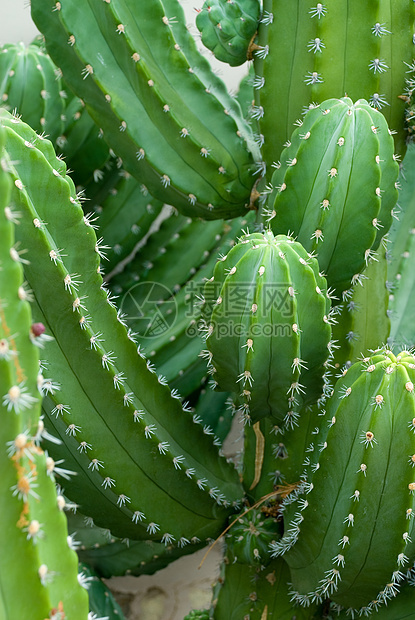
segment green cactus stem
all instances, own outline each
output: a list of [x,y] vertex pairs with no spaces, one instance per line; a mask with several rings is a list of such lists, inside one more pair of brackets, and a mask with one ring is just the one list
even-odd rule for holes
[[393,141],[383,115],[369,106],[366,101],[360,100],[354,104],[349,98],[327,100],[308,112],[293,133],[289,144],[281,156],[281,163],[274,172],[271,185],[267,189],[271,194],[264,212],[275,234],[287,234],[289,230],[309,252],[315,252],[321,269],[338,297],[355,282],[392,223],[392,211],[398,198],[397,183],[399,167],[393,153]]
[[253,149],[252,136],[236,102],[227,95],[223,86],[216,87],[218,80],[197,51],[193,40],[184,28],[184,15],[179,2],[172,0],[138,4],[129,0],[118,0],[107,3],[89,1],[81,7],[75,2],[62,2],[32,2],[32,17],[45,36],[48,50],[73,90],[84,100],[91,116],[102,130],[107,141],[124,162],[125,167],[141,182],[145,183],[151,194],[192,216],[204,216],[207,220],[242,215],[248,207],[255,168],[252,154],[247,149],[247,139]]
[[204,289],[206,326],[206,345],[214,379],[219,389],[236,393],[240,399],[240,406],[246,418],[255,421],[270,415],[277,424],[282,424],[301,403],[311,404],[319,399],[323,392],[325,368],[329,355],[331,333],[329,313],[330,305],[325,279],[319,275],[317,261],[308,254],[300,244],[283,235],[275,237],[270,230],[263,234],[255,233],[242,237],[237,245],[216,265],[213,276],[206,284]]
[[86,581],[87,580],[88,585],[89,607],[91,620],[97,619],[98,620],[126,620],[121,607],[115,598],[108,586],[101,581],[93,569],[86,563],[82,562],[79,566],[80,571]]
[[1,555],[0,562],[0,617],[5,620],[20,618],[49,618],[53,609],[62,611],[69,620],[86,620],[88,610],[86,593],[78,581],[77,557],[67,538],[67,524],[62,509],[62,498],[56,493],[55,476],[64,471],[40,446],[44,426],[40,417],[41,397],[39,390],[39,348],[44,341],[43,325],[33,323],[27,290],[23,284],[22,248],[16,241],[14,231],[20,220],[11,197],[12,176],[8,173],[7,153],[2,149],[7,138],[5,129],[0,128],[0,236],[2,240],[0,251],[0,413],[0,467],[1,471],[0,508],[2,519],[0,538]]
[[196,25],[201,33],[202,43],[213,52],[217,59],[232,66],[239,66],[252,58],[251,43],[256,33],[260,16],[260,4],[258,0],[220,0],[206,0],[196,19]]
[[362,275],[362,281],[343,294],[343,302],[337,307],[336,323],[332,325],[333,337],[338,347],[334,350],[332,363],[335,373],[345,365],[349,366],[358,360],[361,355],[365,356],[378,347],[379,343],[387,343],[391,326],[389,306],[389,291],[387,285],[387,271],[388,267],[385,248],[381,246],[375,254]]
[[[45,359],[44,404],[49,427],[65,443],[48,448],[55,459],[65,458],[67,467],[77,472],[77,476],[64,482],[65,491],[71,501],[79,503],[86,514],[121,537],[161,540],[167,544],[173,540],[182,545],[194,538],[203,540],[218,533],[234,502],[238,503],[242,493],[235,468],[219,457],[215,441],[182,407],[177,397],[138,352],[134,335],[126,329],[123,319],[108,296],[99,273],[99,255],[104,251],[76,198],[69,178],[65,176],[65,165],[55,157],[50,143],[41,139],[27,126],[4,112],[0,117],[6,133],[8,162],[14,182],[12,200],[20,213],[19,238],[27,248],[31,264],[25,264],[25,277],[36,294],[35,308],[48,334],[53,334]],[[201,463],[193,453],[196,443],[200,449]]]
[[384,348],[356,363],[338,379],[333,396],[328,402],[324,426],[329,427],[324,443],[314,443],[304,464],[308,473],[300,490],[286,500],[285,536],[273,546],[275,555],[283,553],[291,571],[293,599],[306,606],[311,600],[329,599],[354,613],[370,613],[397,596],[406,571],[415,557],[413,538],[414,484],[415,358],[405,349],[396,356]]
[[33,44],[26,46],[22,43],[8,44],[0,47],[0,104],[10,111],[14,111],[38,132],[46,134],[50,140],[55,141],[62,132],[64,120],[66,93],[62,85],[60,77],[56,73],[56,67],[44,50],[37,45]]
[[113,536],[110,530],[97,527],[91,518],[83,515],[78,512],[67,511],[68,529],[76,547],[79,560],[87,564],[96,572],[99,577],[106,578],[127,575],[137,576],[145,574],[150,575],[167,566],[181,556],[192,553],[204,547],[204,543],[199,543],[195,545],[189,545],[182,548],[178,547],[173,544],[167,545],[149,540],[143,541],[134,541],[127,539],[122,540]]
[[288,567],[282,558],[275,559],[264,569],[237,563],[233,563],[227,559],[222,569],[221,578],[214,590],[213,601],[210,618],[217,620],[239,620],[244,617],[253,620],[315,620],[322,617],[322,607],[313,603],[307,610],[300,607],[294,607],[290,599],[289,589],[287,583],[290,577]]
[[397,153],[404,154],[406,137],[404,127],[405,101],[399,97],[404,92],[409,69],[413,69],[413,41],[415,10],[413,2],[405,1],[397,3],[390,0],[362,4],[361,0],[352,0],[346,3],[330,0],[320,3],[301,0],[294,6],[282,0],[264,0],[257,41],[259,48],[254,55],[256,78],[256,105],[253,111],[253,118],[258,120],[260,134],[264,137],[263,158],[269,166],[280,159],[283,146],[290,137],[292,125],[311,104],[319,104],[332,97],[343,97],[345,93],[354,100],[363,98],[384,114],[391,129],[396,131],[395,140]]
[[73,180],[76,186],[84,186],[93,181],[99,180],[102,168],[110,161],[110,150],[104,139],[99,127],[94,122],[87,111],[84,102],[72,94],[69,88],[64,84],[67,94],[64,125],[55,142],[55,146],[58,154],[63,157]]

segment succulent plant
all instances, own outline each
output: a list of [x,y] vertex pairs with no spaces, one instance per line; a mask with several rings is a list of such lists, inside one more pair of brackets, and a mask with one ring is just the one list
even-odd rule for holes
[[310,451],[307,476],[299,487],[295,501],[286,505],[288,534],[272,545],[275,555],[283,554],[290,567],[295,600],[305,605],[311,600],[323,600],[327,595],[336,603],[357,613],[359,608],[369,611],[376,610],[394,596],[415,558],[415,550],[412,542],[415,483],[413,474],[415,413],[414,406],[415,357],[404,349],[396,355],[387,349],[377,351],[345,370],[339,379],[325,414],[325,427],[318,438],[321,442]]
[[63,131],[67,94],[62,84],[56,67],[46,52],[36,41],[26,47],[23,43],[5,45],[0,47],[0,102],[11,112],[18,110],[32,128],[40,133],[45,133],[51,141],[56,141]]
[[[0,501],[6,526],[0,536],[0,618],[6,620],[92,620],[121,617],[122,612],[100,580],[114,575],[149,574],[220,539],[224,557],[209,609],[189,611],[187,618],[218,620],[330,620],[371,615],[395,620],[413,616],[415,547],[413,542],[415,333],[413,328],[414,150],[406,147],[413,133],[414,41],[415,4],[411,1],[285,2],[278,0],[213,0],[202,5],[195,18],[203,42],[219,60],[232,66],[248,64],[237,96],[232,96],[198,48],[186,25],[182,4],[177,0],[61,0],[31,0],[31,15],[45,40],[0,48],[0,358],[1,460]],[[229,429],[235,425],[242,434],[238,449],[229,451]],[[23,574],[28,597],[18,595]]]
[[[2,475],[0,499],[2,518],[0,575],[1,585],[0,611],[3,618],[33,617],[43,619],[55,610],[74,620],[80,616],[86,617],[88,608],[86,592],[78,582],[77,557],[68,537],[66,520],[64,514],[65,500],[57,491],[55,482],[60,473],[65,475],[65,471],[40,445],[44,431],[44,423],[41,414],[41,400],[39,374],[39,346],[43,346],[44,324],[33,321],[29,300],[29,294],[24,285],[22,249],[16,240],[15,231],[18,212],[14,211],[11,200],[12,177],[9,171],[8,151],[2,150],[7,139],[6,129],[0,128],[0,228],[1,242],[0,271],[0,344],[1,444],[0,459]],[[24,595],[20,590],[24,583]],[[10,561],[17,556],[18,562]]]
[[206,343],[213,376],[220,389],[238,394],[241,408],[246,418],[255,422],[266,416],[272,416],[279,425],[296,415],[293,411],[301,404],[313,404],[323,395],[325,367],[330,353],[331,330],[329,323],[330,304],[325,279],[319,275],[318,263],[300,244],[284,235],[274,236],[271,231],[243,236],[240,240],[216,266],[204,289],[206,325]]
[[363,6],[358,0],[340,5],[334,0],[319,2],[300,1],[295,8],[280,0],[263,0],[257,40],[259,48],[254,54],[256,81],[256,98],[254,114],[258,120],[259,132],[263,137],[264,158],[269,167],[279,160],[283,144],[290,138],[292,126],[311,103],[319,104],[333,97],[340,98],[346,94],[354,101],[362,98],[384,114],[390,128],[396,131],[395,140],[397,152],[404,154],[406,138],[403,121],[406,109],[404,96],[413,67],[412,41],[415,11],[412,2],[395,3],[377,1]]
[[[291,136],[290,145],[281,153],[281,160],[272,176],[271,183],[267,190],[272,190],[265,212],[274,232],[286,234],[289,230],[307,250],[316,254],[321,270],[325,273],[330,287],[334,290],[338,297],[353,284],[392,224],[392,211],[396,204],[398,192],[395,186],[398,178],[399,168],[394,155],[394,145],[384,116],[362,99],[354,104],[348,97],[340,100],[329,100],[309,111],[300,125]],[[318,144],[318,154],[314,152],[314,144]],[[360,173],[364,166],[365,174]]]

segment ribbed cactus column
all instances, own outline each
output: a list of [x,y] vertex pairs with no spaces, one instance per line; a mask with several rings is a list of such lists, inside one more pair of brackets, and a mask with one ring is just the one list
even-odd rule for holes
[[294,3],[281,0],[264,0],[257,42],[261,48],[254,53],[257,91],[256,104],[252,115],[259,121],[259,131],[263,137],[263,158],[268,164],[269,177],[272,163],[278,161],[284,144],[289,139],[292,125],[310,104],[320,103],[329,98],[347,95],[353,99],[364,98],[374,107],[384,114],[391,128],[396,132],[396,149],[402,154],[405,148],[404,120],[405,102],[398,97],[404,93],[409,70],[413,68],[413,43],[415,8],[412,0],[376,0],[363,3],[359,0],[314,2],[303,0]]
[[4,620],[15,620],[22,618],[43,619],[59,612],[69,620],[86,620],[88,613],[88,599],[85,591],[78,582],[78,560],[75,552],[69,545],[66,519],[62,511],[65,503],[63,497],[56,495],[55,478],[62,469],[40,448],[44,425],[39,416],[41,409],[41,396],[39,392],[39,346],[42,342],[43,325],[33,324],[27,292],[23,284],[22,247],[15,243],[14,226],[20,220],[10,200],[11,178],[5,170],[6,160],[3,150],[4,130],[0,128],[0,391],[0,508],[1,518],[0,539],[0,617]]
[[328,285],[336,291],[337,297],[359,279],[359,275],[379,245],[382,236],[386,234],[392,222],[392,212],[398,198],[397,183],[399,167],[394,154],[393,140],[384,116],[362,100],[354,102],[348,97],[326,101],[310,110],[294,131],[266,190],[270,193],[264,213],[275,234],[293,234],[308,251],[316,253],[321,269],[327,277]]
[[331,333],[329,314],[330,304],[325,279],[319,274],[317,261],[308,254],[300,244],[283,235],[275,237],[270,230],[263,234],[255,233],[244,236],[215,267],[214,275],[205,285],[206,344],[213,375],[219,389],[237,393],[245,417],[253,422],[270,415],[279,424],[291,417],[301,403],[313,403],[322,396],[324,381],[325,365],[328,359]]
[[0,103],[10,111],[16,111],[35,131],[44,132],[53,142],[59,137],[63,129],[66,93],[63,89],[61,79],[56,73],[56,68],[46,53],[37,45],[33,44],[26,46],[22,43],[8,44],[0,47]]
[[395,355],[385,348],[355,364],[338,379],[333,396],[327,407],[326,421],[330,426],[325,440],[310,454],[306,465],[309,473],[301,491],[286,504],[285,526],[288,533],[296,532],[289,542],[287,536],[273,546],[275,554],[283,554],[290,567],[295,600],[303,605],[316,598],[321,599],[329,597],[338,605],[365,613],[373,611],[397,595],[406,572],[415,559],[414,538],[415,480],[415,357],[405,350]]

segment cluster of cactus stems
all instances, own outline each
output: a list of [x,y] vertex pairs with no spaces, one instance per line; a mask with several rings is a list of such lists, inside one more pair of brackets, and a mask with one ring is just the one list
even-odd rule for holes
[[[224,557],[209,609],[189,610],[186,620],[293,620],[377,617],[392,620],[415,619],[415,331],[414,327],[415,151],[409,144],[414,131],[415,7],[413,0],[284,1],[280,0],[206,0],[196,11],[201,41],[222,63],[248,66],[237,96],[230,94],[191,35],[179,0],[31,0],[32,18],[42,34],[30,46],[7,44],[0,48],[0,499],[2,519],[0,574],[0,620],[114,620],[124,614],[100,578],[154,573],[178,558],[221,540]],[[228,459],[222,443],[237,424],[242,431],[239,454]]]

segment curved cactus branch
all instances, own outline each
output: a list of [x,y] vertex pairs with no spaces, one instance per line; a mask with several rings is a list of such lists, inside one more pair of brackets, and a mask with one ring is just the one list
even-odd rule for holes
[[6,130],[0,127],[0,236],[2,240],[0,252],[0,410],[1,417],[0,434],[0,467],[1,471],[0,506],[2,521],[0,536],[0,616],[6,620],[17,618],[49,618],[52,609],[59,610],[70,620],[86,620],[88,611],[86,591],[78,583],[78,563],[76,553],[68,544],[66,519],[62,511],[65,501],[56,494],[55,479],[63,469],[40,448],[44,426],[40,417],[41,397],[39,390],[39,347],[42,343],[44,326],[38,323],[33,325],[27,290],[24,285],[22,263],[27,261],[22,247],[15,239],[14,230],[19,224],[21,214],[11,202],[12,175],[7,172],[9,159],[2,147],[7,140]]
[[64,457],[69,467],[79,474],[64,484],[70,500],[80,503],[84,512],[122,537],[181,541],[212,536],[220,529],[232,503],[238,503],[242,494],[236,471],[221,458],[213,441],[182,407],[163,380],[157,376],[139,354],[134,339],[105,291],[99,272],[99,255],[103,250],[74,195],[72,183],[65,175],[65,165],[55,157],[50,143],[40,140],[28,126],[4,113],[0,116],[8,141],[8,161],[14,182],[13,202],[22,214],[18,238],[26,245],[31,263],[25,266],[25,276],[35,291],[38,316],[55,339],[47,348],[47,371],[54,381],[42,383],[49,424],[65,444],[49,448],[56,458]]
[[322,600],[328,597],[342,607],[362,613],[374,611],[397,595],[406,572],[415,559],[415,547],[412,541],[415,485],[414,479],[415,379],[415,358],[405,349],[396,356],[384,348],[355,364],[340,377],[326,411],[326,422],[329,426],[325,441],[313,447],[307,467],[309,476],[295,496],[286,498],[286,535],[272,547],[276,556],[283,553],[290,567],[295,601],[306,605],[312,598]]
[[152,195],[173,205],[185,213],[210,219],[239,216],[246,211],[253,182],[254,160],[248,148],[255,149],[250,130],[243,118],[237,103],[224,93],[223,85],[216,88],[218,80],[198,54],[189,33],[184,37],[184,17],[180,4],[174,0],[138,4],[129,0],[118,0],[106,3],[89,0],[81,8],[77,2],[56,3],[50,0],[31,3],[32,17],[45,34],[48,50],[73,90],[84,100],[91,115],[116,153],[121,156],[127,169],[147,186]]

